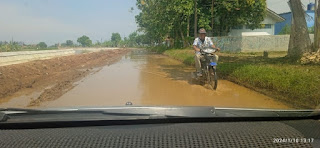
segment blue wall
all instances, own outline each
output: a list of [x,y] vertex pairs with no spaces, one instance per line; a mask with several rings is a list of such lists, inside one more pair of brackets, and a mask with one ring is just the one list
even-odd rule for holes
[[[287,12],[289,13],[284,13],[280,14],[278,14],[286,20],[282,22],[280,22],[275,24],[275,35],[278,35],[284,26],[287,24],[290,26],[291,24],[291,12]],[[307,18],[306,19],[307,23],[307,27],[313,27],[314,25],[314,12],[313,10],[309,10],[305,12],[311,17]]]

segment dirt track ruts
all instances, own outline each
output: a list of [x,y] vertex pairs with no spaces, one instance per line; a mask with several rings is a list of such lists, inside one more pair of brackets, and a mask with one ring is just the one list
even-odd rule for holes
[[122,56],[130,51],[129,49],[118,49],[116,50],[110,50],[91,53],[67,56],[61,57],[45,60],[41,60],[25,63],[0,67],[0,103],[6,102],[12,98],[17,96],[26,95],[36,91],[40,91],[42,92],[39,97],[34,98],[30,98],[29,106],[35,106],[44,101],[53,100],[58,98],[66,92],[74,87],[73,83],[79,80],[89,74],[95,71],[93,68],[111,64],[119,60]]

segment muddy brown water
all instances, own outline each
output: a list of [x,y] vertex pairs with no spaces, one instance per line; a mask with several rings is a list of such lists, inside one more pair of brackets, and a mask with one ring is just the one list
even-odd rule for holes
[[83,79],[78,85],[58,99],[54,101],[42,103],[40,107],[90,106],[122,106],[129,101],[136,105],[162,105],[195,106],[239,107],[254,108],[288,108],[287,106],[271,98],[246,88],[225,80],[220,80],[216,91],[211,90],[203,86],[192,83],[191,73],[195,69],[180,62],[162,55],[152,54],[148,54],[142,50],[136,50],[123,57],[118,63],[104,67],[98,72]]
[[[59,98],[53,101],[43,102],[37,107],[44,108],[87,106],[122,106],[131,101],[133,105],[147,105],[192,106],[205,106],[228,107],[253,108],[267,108],[288,109],[289,107],[271,98],[226,80],[219,80],[217,91],[210,90],[204,86],[193,83],[191,76],[191,72],[195,71],[193,67],[187,66],[178,61],[159,54],[153,54],[147,53],[143,50],[134,50],[125,56],[118,62],[112,65],[103,67],[97,72],[86,77],[77,83],[74,88]],[[25,107],[30,100],[30,96],[23,96],[11,100],[0,106],[12,107]],[[41,94],[38,91],[31,95]]]

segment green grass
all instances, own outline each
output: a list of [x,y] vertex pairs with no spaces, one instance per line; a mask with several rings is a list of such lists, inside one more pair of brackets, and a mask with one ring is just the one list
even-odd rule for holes
[[255,87],[266,89],[271,91],[275,91],[285,96],[289,99],[295,99],[294,102],[300,102],[302,106],[308,106],[314,108],[320,103],[320,95],[319,91],[320,87],[320,79],[319,75],[320,71],[319,69],[307,71],[305,68],[296,68],[295,66],[285,65],[287,66],[273,65],[246,65],[235,69],[231,72],[229,77],[236,78],[236,81]]
[[[286,102],[297,108],[314,108],[320,104],[320,65],[301,65],[295,61],[284,57],[287,52],[269,52],[269,58],[263,58],[263,53],[219,53],[218,73],[221,78],[229,80],[264,93],[273,97],[281,99]],[[185,50],[167,50],[163,52],[163,54],[183,62],[188,65],[194,65],[194,52],[190,49]]]
[[164,55],[166,55],[173,58],[183,62],[184,63],[188,65],[194,65],[194,58],[193,51],[191,50],[178,50],[172,49],[174,50],[168,50],[164,52]]

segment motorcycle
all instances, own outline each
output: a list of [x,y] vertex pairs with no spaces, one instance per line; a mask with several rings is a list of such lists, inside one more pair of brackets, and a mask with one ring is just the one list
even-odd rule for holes
[[215,89],[216,91],[218,82],[217,69],[217,60],[215,54],[215,53],[217,50],[216,48],[208,47],[203,47],[201,48],[200,49],[200,53],[202,54],[203,58],[200,59],[202,72],[202,76],[197,76],[197,79],[204,84],[209,84],[214,91]]

